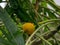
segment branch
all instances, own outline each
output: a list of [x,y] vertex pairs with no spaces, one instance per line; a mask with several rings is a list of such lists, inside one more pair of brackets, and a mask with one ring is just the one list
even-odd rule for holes
[[[47,35],[43,36],[46,40],[50,38],[56,34],[60,29],[60,24],[57,28],[57,30],[51,31],[52,32]],[[42,41],[43,40],[38,40],[40,41],[34,42],[33,41],[32,45],[39,45]]]

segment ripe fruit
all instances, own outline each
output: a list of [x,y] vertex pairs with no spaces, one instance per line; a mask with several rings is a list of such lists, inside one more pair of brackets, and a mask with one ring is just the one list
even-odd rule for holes
[[32,23],[27,23],[23,24],[23,27],[22,27],[24,31],[25,33],[26,31],[26,33],[31,35],[34,31],[35,29],[35,25]]

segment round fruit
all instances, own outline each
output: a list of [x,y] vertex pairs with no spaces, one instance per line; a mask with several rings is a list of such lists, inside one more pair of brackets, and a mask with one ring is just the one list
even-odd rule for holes
[[25,32],[29,34],[32,34],[33,33],[35,29],[35,25],[32,23],[27,23],[23,24],[23,27],[22,27],[24,31]]

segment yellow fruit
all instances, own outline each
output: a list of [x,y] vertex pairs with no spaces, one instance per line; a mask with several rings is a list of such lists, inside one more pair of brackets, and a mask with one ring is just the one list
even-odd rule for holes
[[23,24],[23,27],[22,27],[24,31],[25,32],[29,34],[32,34],[33,33],[35,29],[35,25],[32,23],[27,23]]

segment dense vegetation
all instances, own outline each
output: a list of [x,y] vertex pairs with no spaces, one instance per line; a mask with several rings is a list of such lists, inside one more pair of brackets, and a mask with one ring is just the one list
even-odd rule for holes
[[[5,2],[7,3],[6,7],[3,9],[0,5],[0,45],[59,45],[60,43],[60,30],[59,32],[60,29],[60,25],[59,27],[60,23],[60,6],[56,5],[57,4],[53,1],[55,0],[8,0],[4,1],[0,0],[0,3]],[[47,6],[49,5],[54,9],[51,9]],[[25,23],[25,27],[24,25]],[[24,31],[25,30],[27,31]]]

